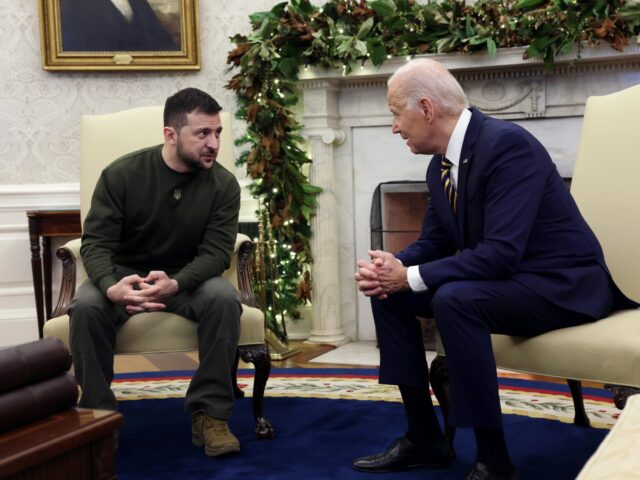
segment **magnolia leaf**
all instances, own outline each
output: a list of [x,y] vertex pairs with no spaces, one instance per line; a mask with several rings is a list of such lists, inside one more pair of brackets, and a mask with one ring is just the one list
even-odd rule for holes
[[545,2],[545,0],[519,0],[515,6],[516,9],[521,10],[531,10],[538,7],[539,6]]
[[442,52],[446,51],[447,47],[450,43],[451,39],[450,37],[443,37],[445,38],[438,39],[436,42],[436,49],[438,53],[442,53]]
[[374,19],[375,18],[371,17],[366,20],[366,21],[362,23],[356,37],[361,40],[363,39],[369,34],[373,27],[374,23]]
[[353,46],[354,38],[355,37],[344,37],[345,39],[338,45],[337,50],[341,57],[345,57],[348,56],[348,53],[351,52]]
[[309,207],[303,204],[302,206],[301,204],[300,210],[301,214],[307,219],[310,219],[313,214],[315,209],[311,207]]
[[487,40],[486,38],[481,38],[476,36],[474,37],[466,39],[463,39],[463,41],[465,41],[469,43],[469,45],[475,45],[484,44],[488,41]]
[[317,204],[316,195],[305,195],[303,198],[303,205],[305,205],[311,208],[315,207]]
[[324,190],[320,187],[307,183],[302,183],[302,188],[306,194],[317,194],[322,192]]
[[475,32],[472,26],[471,22],[471,18],[467,15],[465,25],[465,33],[467,37],[471,37],[474,36]]
[[260,47],[260,49],[259,54],[262,59],[266,60],[270,60],[271,58],[271,56],[269,50],[266,46],[267,45],[262,44]]
[[287,58],[283,58],[278,64],[278,70],[285,76],[287,80],[291,80],[293,81],[297,80],[298,69],[299,67],[299,62],[294,58],[289,57]]
[[383,43],[380,39],[376,38],[372,38],[367,41],[367,49],[371,60],[374,65],[379,65],[383,63],[386,59],[387,52],[385,47]]
[[260,25],[266,20],[269,18],[278,20],[276,16],[270,12],[256,12],[254,13],[249,15],[250,21],[254,24],[260,24]]
[[366,43],[361,40],[355,40],[354,50],[361,56],[365,56],[368,52],[367,46]]
[[285,1],[275,5],[271,10],[270,13],[272,14],[277,18],[281,18],[284,14],[286,10],[288,3],[289,2]]
[[317,11],[317,9],[314,5],[313,6],[309,0],[292,0],[292,4],[294,5],[297,10],[305,14],[309,15]]
[[406,24],[406,20],[402,17],[393,16],[389,17],[382,22],[383,27],[387,28],[391,31],[397,32],[401,32],[405,30]]
[[536,47],[532,44],[527,48],[527,49],[525,53],[525,59],[528,58],[540,58],[543,56],[542,55]]
[[272,35],[274,30],[278,24],[277,18],[265,17],[258,32],[260,37],[263,39],[269,39]]
[[375,0],[369,3],[369,7],[374,10],[377,15],[382,18],[392,15],[396,10],[396,6],[393,0]]
[[496,43],[492,38],[488,38],[487,41],[487,49],[489,57],[491,58],[495,57],[495,56],[497,52],[497,47]]

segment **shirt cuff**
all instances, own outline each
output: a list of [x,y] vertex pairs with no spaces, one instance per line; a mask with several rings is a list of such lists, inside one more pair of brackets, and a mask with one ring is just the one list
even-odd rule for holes
[[412,291],[419,292],[428,290],[428,288],[424,282],[420,274],[418,265],[408,267],[407,274],[407,280]]

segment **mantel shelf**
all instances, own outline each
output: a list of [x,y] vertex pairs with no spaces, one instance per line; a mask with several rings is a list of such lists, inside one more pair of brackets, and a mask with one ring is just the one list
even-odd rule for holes
[[[495,56],[491,58],[486,52],[468,53],[432,54],[417,56],[413,58],[431,58],[441,63],[452,72],[466,72],[470,71],[544,68],[543,62],[539,59],[524,59],[523,56],[528,47],[512,47],[498,50]],[[400,66],[406,62],[406,57],[395,57],[376,67],[367,61],[362,65],[353,65],[353,70],[346,76],[340,69],[330,69],[315,67],[308,67],[300,71],[299,77],[300,81],[330,79],[346,81],[388,77]],[[573,64],[616,64],[621,62],[640,61],[640,45],[636,43],[626,47],[623,52],[616,51],[608,45],[601,45],[594,47],[583,45],[579,51],[576,47],[572,52],[557,57],[555,62],[556,66],[565,66]]]

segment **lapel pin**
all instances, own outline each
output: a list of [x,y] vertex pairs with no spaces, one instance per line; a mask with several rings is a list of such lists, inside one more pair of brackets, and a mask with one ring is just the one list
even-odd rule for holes
[[464,158],[462,163],[465,164],[467,164],[469,160],[468,158]]

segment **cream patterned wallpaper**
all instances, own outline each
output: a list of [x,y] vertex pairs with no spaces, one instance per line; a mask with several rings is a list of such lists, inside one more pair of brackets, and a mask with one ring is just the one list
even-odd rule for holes
[[79,119],[82,114],[108,113],[138,106],[163,104],[166,97],[181,88],[192,86],[208,91],[219,101],[226,111],[235,108],[234,95],[223,87],[232,74],[227,72],[226,57],[232,46],[229,37],[237,33],[250,33],[248,14],[258,11],[269,10],[280,0],[199,0],[201,70],[197,72],[128,72],[122,73],[100,72],[46,72],[41,68],[38,0],[0,0],[0,151],[0,185],[75,183],[79,180]]

